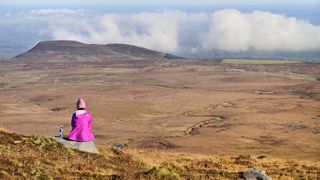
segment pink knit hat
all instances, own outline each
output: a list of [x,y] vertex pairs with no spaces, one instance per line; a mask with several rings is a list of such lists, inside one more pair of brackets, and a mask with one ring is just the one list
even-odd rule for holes
[[85,109],[86,108],[86,104],[83,98],[81,97],[80,97],[77,102],[77,109],[84,108]]

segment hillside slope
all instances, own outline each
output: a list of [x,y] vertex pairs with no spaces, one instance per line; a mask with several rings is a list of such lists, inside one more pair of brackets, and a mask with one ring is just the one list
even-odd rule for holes
[[263,157],[253,158],[245,156],[234,157],[192,154],[187,154],[163,152],[155,150],[145,150],[127,149],[123,150],[111,149],[100,147],[99,150],[102,154],[95,154],[85,153],[63,147],[62,145],[51,139],[40,136],[24,136],[2,130],[0,130],[0,178],[19,178],[23,177],[28,179],[33,177],[46,179],[51,178],[88,178],[113,179],[117,178],[126,179],[185,179],[189,178],[202,179],[238,179],[242,177],[243,172],[253,167],[265,169],[267,174],[275,179],[304,178],[309,178],[314,179],[320,175],[320,162],[271,159]]
[[123,44],[109,44],[105,45],[106,48],[114,52],[116,52],[120,54],[136,57],[164,57],[164,54],[160,52],[155,51],[144,48],[131,45]]

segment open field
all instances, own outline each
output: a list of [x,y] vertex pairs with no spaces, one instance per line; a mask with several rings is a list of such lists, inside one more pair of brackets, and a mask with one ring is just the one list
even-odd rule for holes
[[[67,132],[70,128],[70,116],[74,110],[76,98],[83,96],[87,101],[88,106],[94,117],[94,131],[99,145],[112,145],[116,143],[124,143],[130,147],[166,149],[171,151],[210,154],[263,154],[268,156],[303,159],[320,159],[320,145],[319,141],[320,131],[320,94],[319,82],[285,77],[277,74],[270,76],[274,68],[279,68],[279,65],[243,65],[236,68],[232,65],[206,62],[186,62],[172,61],[145,67],[104,67],[99,66],[75,67],[67,69],[50,69],[50,65],[44,70],[30,67],[26,70],[22,65],[1,64],[0,112],[1,126],[16,132],[27,134],[56,135],[60,124],[65,125]],[[286,73],[297,73],[313,77],[319,73],[319,64],[314,65],[304,64],[287,64],[281,66]]]

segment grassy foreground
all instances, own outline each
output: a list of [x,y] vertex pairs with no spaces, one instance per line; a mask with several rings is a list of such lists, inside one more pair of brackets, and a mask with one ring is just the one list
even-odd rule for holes
[[254,159],[247,156],[240,156],[236,157],[208,155],[173,153],[155,150],[141,150],[133,149],[119,150],[107,148],[99,147],[100,154],[95,154],[85,153],[63,147],[62,145],[51,139],[41,136],[35,136],[29,137],[20,135],[2,130],[0,130],[0,179],[4,179],[19,178],[23,177],[28,179],[33,178],[41,179],[66,178],[73,178],[116,179],[221,179],[238,179],[242,177],[242,173],[252,167],[257,167],[265,170],[268,175],[275,179],[315,179],[320,176],[320,162],[273,159],[266,157],[259,157]]

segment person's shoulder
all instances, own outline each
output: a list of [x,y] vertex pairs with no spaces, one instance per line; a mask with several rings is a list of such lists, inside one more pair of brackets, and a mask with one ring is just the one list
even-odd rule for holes
[[87,110],[77,110],[73,113],[77,116],[82,115],[87,113]]
[[87,114],[91,116],[91,112],[87,110],[86,109],[86,114]]

